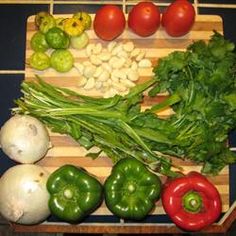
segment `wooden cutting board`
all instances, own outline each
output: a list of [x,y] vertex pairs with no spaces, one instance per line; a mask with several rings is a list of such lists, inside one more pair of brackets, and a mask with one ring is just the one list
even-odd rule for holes
[[[136,48],[141,48],[146,51],[146,57],[150,59],[153,65],[157,63],[159,58],[166,56],[171,52],[175,50],[185,50],[187,46],[195,40],[208,40],[213,33],[213,29],[223,34],[223,27],[222,20],[219,16],[205,15],[197,15],[195,23],[191,32],[183,37],[177,38],[173,38],[167,35],[161,27],[154,35],[146,38],[142,38],[131,33],[127,28],[123,33],[116,41],[123,42],[132,41]],[[112,166],[112,162],[104,155],[95,160],[85,156],[87,151],[83,148],[70,137],[50,132],[51,141],[53,146],[46,155],[47,156],[37,163],[43,166],[51,172],[64,164],[71,164],[83,167],[88,171],[96,176],[103,182],[110,173]],[[78,87],[78,82],[80,78],[77,70],[73,69],[67,73],[58,73],[51,69],[41,72],[36,71],[30,68],[27,64],[28,59],[33,52],[30,47],[30,40],[32,36],[37,30],[34,24],[34,16],[29,16],[27,23],[26,58],[25,79],[30,80],[34,79],[36,73],[46,81],[55,85],[69,88],[83,94],[94,96],[100,96],[101,92],[93,90],[87,91]],[[229,208],[229,170],[226,166],[217,177],[208,177],[216,186],[221,195],[223,206],[223,211],[226,212]],[[185,172],[193,170],[200,170],[201,167],[187,161],[183,161],[174,159],[175,164],[182,166]],[[86,59],[85,49],[81,50],[70,49],[75,58],[76,64],[80,63]],[[152,68],[140,69],[140,78],[136,83],[140,83],[152,77]],[[94,43],[101,42],[104,47],[109,43],[105,42],[97,38],[93,30],[87,31],[90,39],[90,43]],[[111,213],[104,204],[92,214],[97,215],[111,215]],[[156,208],[152,214],[165,214],[160,201],[158,201]],[[171,109],[167,109],[158,115],[167,116],[171,114]],[[69,17],[72,15],[56,15],[56,17]],[[149,101],[144,106],[150,105],[153,101]],[[163,99],[163,95],[157,97]],[[162,177],[163,182],[166,179]]]

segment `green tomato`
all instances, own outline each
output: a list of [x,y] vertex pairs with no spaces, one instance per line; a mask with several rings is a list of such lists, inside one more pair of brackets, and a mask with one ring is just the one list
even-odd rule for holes
[[29,63],[31,67],[37,70],[44,70],[50,67],[50,58],[46,53],[42,52],[35,52],[30,56],[29,61]]
[[66,49],[58,49],[54,51],[53,51],[51,55],[50,60],[52,68],[53,68],[58,72],[68,72],[73,66],[74,62],[74,58],[70,51]]
[[91,27],[92,21],[91,16],[86,12],[78,12],[74,14],[73,17],[79,19],[82,23],[84,26],[85,30],[89,29]]
[[45,35],[46,39],[47,42],[50,47],[54,49],[65,49],[69,47],[69,41],[70,43],[69,37],[63,30],[57,27],[52,27],[54,28],[49,29]]
[[35,17],[35,25],[39,27],[41,23],[42,19],[50,15],[48,12],[42,11],[40,12],[38,12]]
[[72,48],[77,49],[81,49],[85,47],[89,42],[89,38],[86,32],[82,33],[81,35],[72,37],[70,39],[70,43]]
[[84,26],[81,21],[77,19],[72,17],[73,18],[68,18],[63,21],[64,29],[65,32],[70,36],[76,36],[81,35],[84,31],[85,30]]
[[39,30],[43,33],[45,34],[48,30],[56,26],[56,22],[53,16],[51,15],[47,15],[49,16],[44,16],[46,17],[42,18],[39,26]]
[[44,52],[49,49],[49,46],[47,42],[44,34],[38,31],[38,32],[35,33],[32,37],[30,41],[31,48],[35,51],[38,52]]
[[56,23],[56,27],[60,28],[60,29],[64,30],[64,22],[66,18],[60,17],[55,19]]

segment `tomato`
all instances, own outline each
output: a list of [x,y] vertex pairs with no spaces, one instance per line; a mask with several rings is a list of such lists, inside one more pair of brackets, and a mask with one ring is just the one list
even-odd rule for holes
[[164,12],[162,18],[162,25],[165,29],[165,30],[170,36],[177,37],[182,36],[188,33],[191,29],[195,19],[195,12],[194,8],[190,2],[186,0],[176,0],[168,6],[166,10]]
[[160,25],[160,13],[159,9],[154,3],[150,2],[140,2],[134,6],[131,10],[128,15],[128,25],[131,30],[135,33],[140,36],[145,37],[149,36],[156,32]]
[[117,37],[124,31],[126,22],[124,14],[122,10],[118,7],[114,5],[105,5],[98,10],[95,15],[93,26],[94,26],[94,30],[97,36],[102,39],[105,40],[109,41],[114,39]]

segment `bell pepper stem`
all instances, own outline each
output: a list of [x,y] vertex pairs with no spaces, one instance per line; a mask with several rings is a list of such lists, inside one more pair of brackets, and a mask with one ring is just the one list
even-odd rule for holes
[[63,193],[65,197],[65,198],[70,199],[73,197],[73,193],[70,189],[66,188]]
[[199,193],[192,191],[188,192],[183,196],[183,206],[185,210],[191,213],[197,213],[201,210],[202,206],[202,198]]
[[130,192],[128,193],[134,193],[136,189],[135,185],[131,183],[129,185],[128,183],[128,188],[126,189]]

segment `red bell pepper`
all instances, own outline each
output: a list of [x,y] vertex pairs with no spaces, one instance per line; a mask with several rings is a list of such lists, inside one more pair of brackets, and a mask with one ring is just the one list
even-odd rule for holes
[[204,176],[197,172],[190,172],[188,175],[174,179],[168,180],[164,186],[162,194],[162,203],[164,209],[171,219],[176,225],[184,230],[189,231],[198,231],[215,222],[219,217],[221,213],[222,207],[221,198],[219,193],[215,186]]

